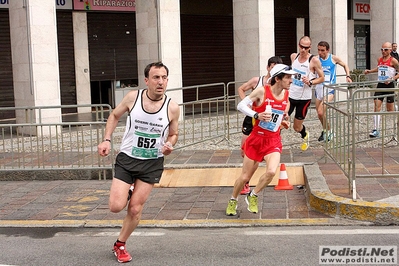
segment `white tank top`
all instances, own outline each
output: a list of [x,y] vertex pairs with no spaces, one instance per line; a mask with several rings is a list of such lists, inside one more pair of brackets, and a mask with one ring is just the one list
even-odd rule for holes
[[136,101],[128,115],[126,122],[126,127],[121,146],[120,151],[131,157],[138,159],[155,159],[163,156],[161,149],[168,136],[169,128],[168,107],[171,99],[170,99],[164,94],[165,100],[161,108],[157,112],[151,113],[146,112],[143,107],[143,90],[139,90]]
[[390,58],[385,61],[384,62],[382,56],[378,61],[378,80],[380,81],[384,81],[388,79],[392,79],[396,74],[396,69],[393,67],[391,67],[391,59],[392,61],[393,57],[388,57]]
[[307,76],[310,80],[316,77],[316,75],[310,71],[310,60],[311,60],[313,56],[311,55],[308,60],[302,63],[300,63],[298,59],[299,57],[299,53],[298,56],[297,56],[292,64],[292,69],[298,73],[299,74],[293,75],[293,81],[291,85],[290,86],[289,92],[290,98],[297,100],[307,100],[312,99],[312,88],[307,85],[303,83],[302,78],[303,76]]
[[260,76],[257,84],[253,89],[255,89],[259,87],[264,87],[265,84],[263,82],[264,76]]

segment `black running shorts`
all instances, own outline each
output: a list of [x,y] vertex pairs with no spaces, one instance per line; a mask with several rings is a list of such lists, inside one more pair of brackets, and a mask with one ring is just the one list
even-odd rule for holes
[[[377,98],[377,99],[383,102],[385,97],[386,97],[387,101],[387,103],[393,103],[394,101],[394,91],[381,91],[377,90],[379,91],[375,91],[374,96],[379,98]],[[395,86],[393,82],[392,82],[388,84],[382,83],[378,83],[377,88],[394,88]],[[388,95],[390,96],[387,96]],[[379,96],[381,97],[378,97]]]
[[161,177],[164,169],[164,157],[162,157],[155,159],[141,160],[130,157],[124,153],[120,152],[116,157],[115,166],[115,178],[119,179],[129,184],[133,184],[137,178],[144,182],[152,184],[159,183]]
[[307,100],[297,100],[289,98],[290,104],[290,108],[288,113],[289,117],[293,112],[295,109],[295,116],[294,114],[295,119],[300,120],[304,120],[307,114],[308,110],[309,107],[311,103],[311,99]]

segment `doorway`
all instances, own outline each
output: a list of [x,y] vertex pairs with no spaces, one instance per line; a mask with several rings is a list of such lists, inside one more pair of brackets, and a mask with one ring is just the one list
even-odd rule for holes
[[91,100],[92,104],[108,104],[112,107],[114,107],[114,103],[112,89],[112,81],[91,81]]
[[361,70],[370,69],[370,25],[354,25],[354,29],[355,49],[355,63],[356,69],[357,69]]

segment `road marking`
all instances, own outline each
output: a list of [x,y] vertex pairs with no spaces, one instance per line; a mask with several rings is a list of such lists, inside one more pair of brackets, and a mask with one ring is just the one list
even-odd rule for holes
[[[117,237],[119,236],[119,232],[114,231],[116,232],[87,232],[79,234],[76,234],[72,232],[59,232],[55,234],[56,237],[73,236],[93,237]],[[135,236],[152,237],[163,236],[166,234],[162,232],[133,232],[132,235]]]
[[354,235],[365,234],[369,235],[378,234],[399,234],[399,229],[349,229],[347,230],[289,230],[267,231],[245,231],[244,234],[252,236],[255,235]]

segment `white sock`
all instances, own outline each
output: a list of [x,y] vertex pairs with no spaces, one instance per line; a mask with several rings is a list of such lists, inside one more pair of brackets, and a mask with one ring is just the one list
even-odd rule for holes
[[378,130],[380,122],[381,116],[379,115],[374,115],[374,129]]
[[250,194],[250,196],[258,196],[254,191],[253,189]]
[[377,123],[376,128],[378,131],[379,127],[381,118],[381,115],[377,115]]

